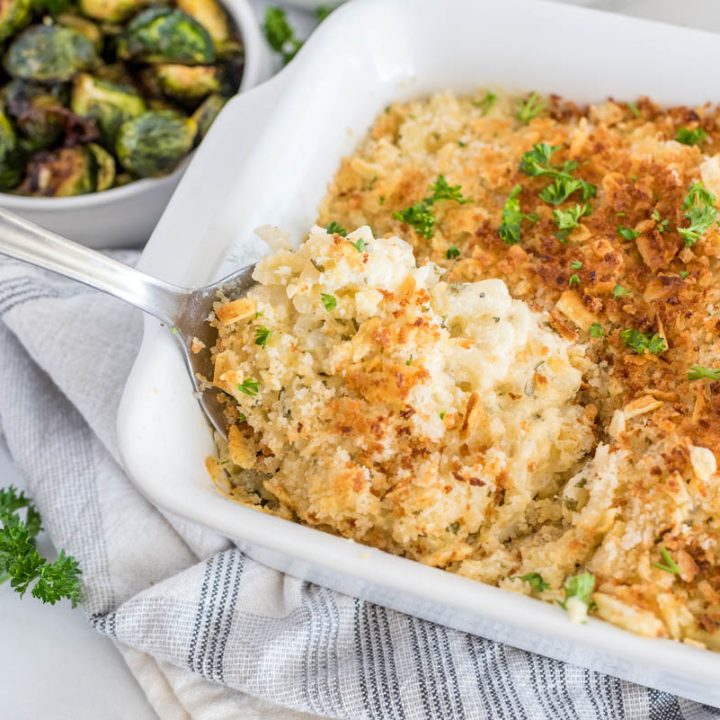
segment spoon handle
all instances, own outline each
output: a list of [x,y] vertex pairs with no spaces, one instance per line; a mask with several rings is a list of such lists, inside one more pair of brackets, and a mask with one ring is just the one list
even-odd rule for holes
[[0,253],[60,274],[85,284],[116,297],[147,312],[172,327],[179,316],[188,291],[145,274],[99,253],[71,241],[3,209],[0,209]]

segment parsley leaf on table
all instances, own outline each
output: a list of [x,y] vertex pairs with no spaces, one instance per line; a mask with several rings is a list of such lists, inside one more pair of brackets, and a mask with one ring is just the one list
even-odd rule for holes
[[40,515],[31,500],[10,486],[0,491],[0,578],[0,582],[10,580],[11,587],[22,596],[29,590],[34,597],[45,603],[54,604],[64,598],[69,599],[74,608],[80,600],[81,593],[79,579],[80,571],[77,560],[61,551],[57,560],[52,562],[41,556],[36,547],[36,537],[41,528]]

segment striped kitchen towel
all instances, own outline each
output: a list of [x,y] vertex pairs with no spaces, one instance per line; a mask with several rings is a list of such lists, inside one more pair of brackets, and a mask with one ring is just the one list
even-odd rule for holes
[[[548,719],[667,720],[720,718],[718,710],[439,626],[289,577],[251,560],[222,537],[151,507],[132,487],[119,464],[114,420],[121,391],[139,344],[142,321],[137,312],[84,287],[7,260],[0,260],[0,423],[14,458],[23,471],[54,543],[77,557],[83,569],[85,609],[95,629],[114,639],[162,719],[188,717],[211,720],[321,716],[350,719]],[[124,252],[119,259],[132,263],[136,255]]]

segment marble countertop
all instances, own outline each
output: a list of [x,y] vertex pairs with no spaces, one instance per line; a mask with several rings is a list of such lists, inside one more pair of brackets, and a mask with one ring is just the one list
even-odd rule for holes
[[[94,633],[86,622],[83,612],[63,604],[53,607],[45,606],[31,598],[21,599],[6,585],[0,585],[0,623],[4,639],[0,646],[0,665],[3,669],[3,679],[0,685],[0,705],[4,716],[16,720],[148,720],[157,717],[110,640]],[[686,26],[720,32],[720,4],[715,0],[567,0],[555,0]],[[5,446],[0,438],[0,485],[24,486],[23,478],[13,465]],[[46,552],[51,550],[47,538],[41,537],[40,545]],[[253,0],[258,9],[271,3],[266,0]],[[272,715],[277,720],[282,717],[281,711]],[[307,20],[300,25],[309,26]]]

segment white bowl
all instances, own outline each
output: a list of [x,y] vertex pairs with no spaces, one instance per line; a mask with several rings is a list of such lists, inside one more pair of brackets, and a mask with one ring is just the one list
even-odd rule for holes
[[[310,226],[342,155],[351,152],[386,103],[442,89],[469,91],[483,85],[558,93],[581,102],[614,97],[632,99],[645,92],[661,103],[697,103],[717,97],[718,86],[712,73],[697,72],[697,67],[720,67],[720,43],[715,35],[539,0],[508,0],[492,3],[469,0],[354,0],[329,16],[287,70],[269,82],[231,102],[197,154],[142,256],[141,268],[178,284],[202,284],[263,253],[262,243],[253,239],[253,229],[264,223],[280,224],[299,238]],[[125,467],[140,491],[156,504],[236,539],[240,547],[258,560],[293,574],[436,622],[713,705],[720,705],[720,654],[669,641],[638,636],[596,619],[575,626],[560,608],[376,550],[241,506],[222,496],[210,483],[202,462],[213,450],[212,436],[192,392],[192,386],[170,331],[148,318],[141,351],[127,384],[118,419],[119,443]]]
[[[150,235],[189,163],[189,157],[171,174],[162,178],[139,180],[124,186],[97,193],[64,198],[40,198],[0,193],[1,206],[73,240],[95,248],[127,247],[144,243]],[[247,0],[223,0],[224,5],[234,21],[242,37],[245,55],[244,68],[238,92],[242,93],[269,76],[267,52],[256,17]]]

